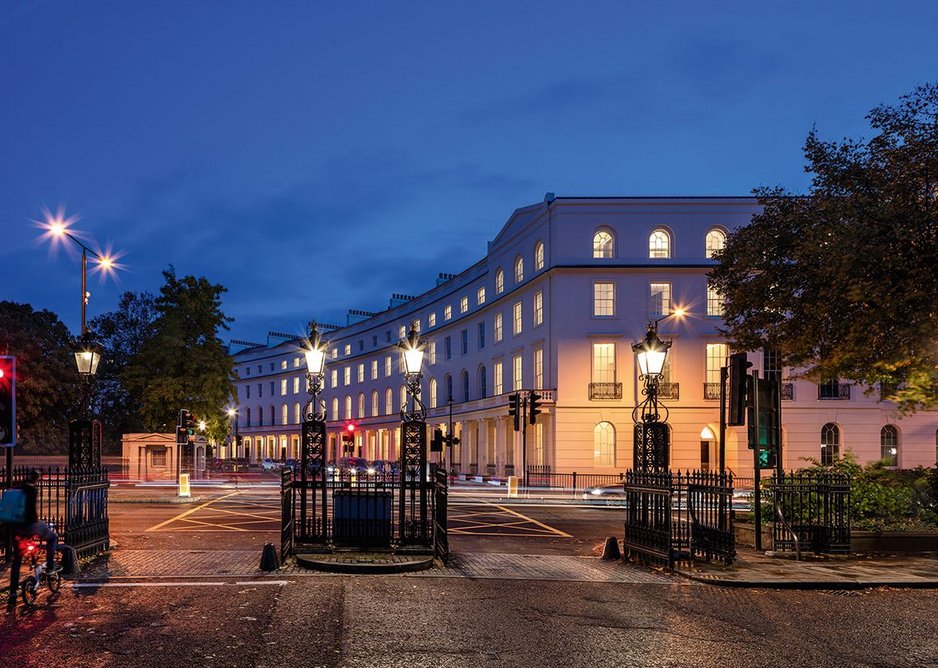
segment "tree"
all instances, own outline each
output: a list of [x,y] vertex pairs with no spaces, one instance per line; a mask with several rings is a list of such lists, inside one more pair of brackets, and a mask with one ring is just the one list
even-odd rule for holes
[[63,453],[67,451],[69,419],[77,416],[81,395],[78,373],[74,361],[72,339],[66,327],[55,314],[48,310],[36,311],[29,305],[4,301],[0,303],[0,354],[17,356],[17,440],[26,452],[38,454]]
[[99,414],[104,417],[105,443],[119,443],[121,434],[143,430],[143,420],[141,414],[142,398],[129,392],[121,377],[154,333],[154,324],[157,318],[155,298],[151,293],[124,292],[121,296],[116,310],[97,317],[89,323],[95,339],[104,349],[102,362],[96,375],[96,386],[95,402]]
[[723,332],[737,350],[777,347],[785,364],[798,368],[798,374],[816,381],[843,378],[879,388],[905,412],[938,405],[938,137],[938,84],[921,85],[894,106],[879,105],[866,116],[875,134],[871,140],[822,141],[812,129],[805,143],[806,171],[814,175],[809,194],[798,197],[781,187],[755,190],[762,209],[749,224],[731,234],[723,251],[716,256],[720,263],[709,275],[713,285],[726,299]]
[[143,429],[165,432],[173,429],[180,409],[187,408],[198,418],[205,419],[211,431],[206,434],[211,438],[223,438],[224,434],[216,434],[226,422],[217,418],[233,394],[232,362],[217,334],[231,321],[221,310],[221,296],[226,290],[223,286],[210,284],[204,277],[177,277],[171,266],[163,275],[165,281],[155,302],[156,318],[153,324],[153,335],[145,341],[120,375],[125,388],[139,403],[139,412]]

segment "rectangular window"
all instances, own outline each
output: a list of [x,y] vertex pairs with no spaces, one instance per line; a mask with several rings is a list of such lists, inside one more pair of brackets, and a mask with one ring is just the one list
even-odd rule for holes
[[296,376],[293,380],[293,394],[296,394],[300,392],[300,378]]
[[348,356],[349,355],[351,354],[351,345],[349,344],[345,344],[344,349],[344,355]]
[[461,336],[461,354],[465,356],[468,354],[468,329],[463,329],[460,334]]
[[538,347],[534,349],[533,363],[534,375],[534,389],[543,389],[544,385],[543,372],[543,348]]
[[338,385],[338,381],[337,370],[333,369],[332,371],[331,369],[331,387],[335,389]]
[[460,313],[467,313],[469,305],[468,297],[463,296],[460,300]]
[[615,343],[593,343],[592,348],[593,357],[592,372],[592,383],[616,383],[616,347]]
[[533,315],[534,319],[534,326],[537,327],[543,323],[543,291],[537,291],[534,296],[534,311]]
[[478,345],[480,350],[485,348],[485,323],[481,321],[478,325]]
[[593,316],[607,317],[615,315],[615,284],[611,282],[596,282],[593,286]]
[[428,364],[432,365],[436,363],[436,341],[430,341],[428,348]]
[[333,348],[332,351],[331,355],[333,360],[338,358],[338,348]]
[[445,359],[449,361],[452,357],[452,345],[450,336],[446,336],[444,340],[445,354]]
[[447,321],[451,319],[452,317],[452,307],[448,305],[444,308],[444,320]]
[[371,380],[378,380],[378,360],[372,360],[370,364],[371,366]]
[[416,319],[412,322],[412,326],[414,330],[418,333],[421,331],[421,323],[420,319]]
[[671,312],[671,284],[667,282],[661,283],[650,283],[650,293],[649,316],[655,318],[669,315]]
[[282,360],[281,363],[281,370],[286,370],[287,368],[287,364],[288,364],[286,360]]
[[712,286],[708,282],[707,291],[707,316],[722,316],[724,311],[724,300],[721,294]]
[[167,463],[167,448],[154,448],[151,452],[151,465],[155,467],[165,467]]
[[522,356],[519,354],[514,356],[512,361],[513,371],[512,386],[514,391],[518,391],[522,389]]
[[428,317],[428,327],[432,327],[436,326],[436,313],[434,312],[435,313],[430,313]]
[[522,331],[522,302],[516,302],[513,306],[513,326],[512,330],[514,335],[519,335]]
[[364,363],[359,363],[357,369],[357,379],[359,383],[364,382]]
[[350,385],[351,381],[351,368],[347,365],[343,370],[343,376],[344,386]]
[[298,368],[300,365],[301,359],[300,357],[296,357],[294,358],[294,362],[293,364],[294,368]]
[[486,292],[485,287],[480,287],[477,291],[477,305],[481,305],[485,303],[486,297]]
[[781,358],[780,351],[776,348],[765,348],[763,351],[763,371],[765,379],[774,379],[781,383],[782,371]]
[[493,377],[494,391],[495,395],[500,395],[503,391],[503,365],[501,361],[496,361],[493,366]]
[[407,329],[405,325],[401,325],[399,328],[399,338],[402,339],[406,338],[407,334]]
[[720,384],[720,370],[725,364],[727,353],[727,345],[723,343],[716,344],[706,344],[706,383],[711,384]]
[[502,313],[496,313],[494,319],[494,339],[496,343],[502,341],[503,337],[503,317]]
[[286,379],[281,379],[280,384],[280,396],[284,396],[287,395],[287,388],[288,380]]
[[389,355],[385,360],[385,377],[390,377],[392,372],[392,359]]

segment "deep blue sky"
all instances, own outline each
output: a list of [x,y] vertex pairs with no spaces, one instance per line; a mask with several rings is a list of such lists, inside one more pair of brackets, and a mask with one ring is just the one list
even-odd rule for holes
[[828,139],[863,135],[867,110],[938,77],[938,2],[905,2],[527,2],[243,2],[2,0],[0,18],[0,297],[55,310],[74,331],[79,321],[79,262],[63,254],[50,258],[32,223],[44,206],[82,216],[76,227],[126,253],[120,283],[93,284],[89,317],[114,309],[121,290],[158,290],[167,265],[228,286],[223,309],[235,318],[230,336],[262,341],[267,329],[299,331],[310,317],[343,324],[346,308],[382,310],[391,292],[419,293],[433,286],[437,272],[459,272],[479,259],[514,208],[540,201],[547,190],[562,195],[745,195],[758,185],[783,184],[802,192],[807,186],[800,146],[813,124]]

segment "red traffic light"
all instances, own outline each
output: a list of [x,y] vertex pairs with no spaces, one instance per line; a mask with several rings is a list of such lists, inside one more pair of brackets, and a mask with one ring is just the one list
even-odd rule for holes
[[356,430],[356,426],[355,423],[351,423],[347,424],[346,428],[348,432],[352,433]]

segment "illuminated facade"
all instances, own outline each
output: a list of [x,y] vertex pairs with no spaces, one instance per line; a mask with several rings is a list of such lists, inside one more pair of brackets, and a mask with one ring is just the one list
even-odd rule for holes
[[[516,210],[489,246],[485,258],[457,275],[442,275],[436,287],[418,296],[393,295],[389,309],[378,313],[349,311],[349,325],[323,332],[328,344],[323,394],[328,416],[330,459],[342,457],[339,433],[349,420],[357,423],[356,455],[371,459],[396,459],[400,408],[404,398],[403,377],[397,343],[414,324],[428,343],[422,391],[431,427],[447,430],[452,410],[453,431],[460,441],[447,460],[466,474],[502,476],[521,472],[521,434],[514,431],[507,413],[508,393],[536,389],[544,396],[541,414],[527,432],[528,465],[549,465],[554,471],[616,472],[632,466],[632,410],[642,395],[630,344],[642,337],[650,320],[659,320],[659,335],[673,340],[662,382],[662,398],[670,410],[672,468],[713,468],[717,466],[719,375],[728,351],[719,334],[721,297],[708,288],[706,276],[729,231],[748,222],[758,206],[754,198],[547,198],[544,202]],[[749,353],[755,371],[781,374],[783,381],[783,435],[785,467],[798,467],[806,457],[824,460],[849,450],[862,461],[892,458],[898,466],[935,465],[938,416],[933,410],[902,418],[889,403],[842,382],[819,386],[807,381],[791,381],[770,352]],[[246,448],[238,453],[222,450],[224,456],[288,458],[298,456],[301,414],[307,398],[300,338],[271,332],[265,345],[233,341],[239,427]],[[726,465],[741,475],[752,475],[745,428],[727,429]],[[683,317],[667,317],[680,307],[688,313]]]

